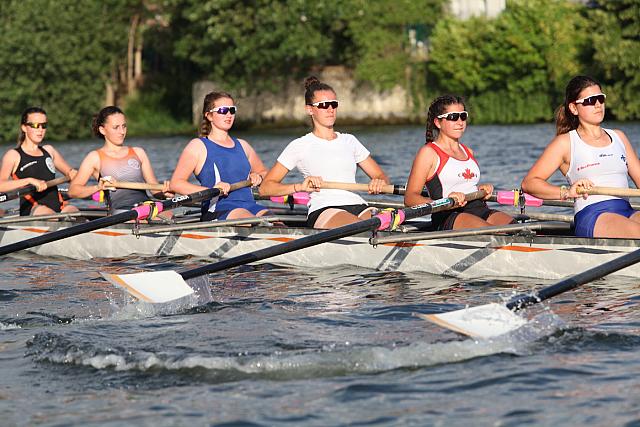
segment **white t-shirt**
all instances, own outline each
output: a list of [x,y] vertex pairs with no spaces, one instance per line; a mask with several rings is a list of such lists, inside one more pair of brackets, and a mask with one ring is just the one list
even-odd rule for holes
[[[357,164],[369,157],[370,153],[353,135],[337,133],[337,138],[333,140],[328,140],[317,137],[312,132],[290,142],[278,158],[277,161],[289,170],[296,168],[301,172],[304,177],[311,176],[320,176],[325,181],[355,183]],[[326,207],[348,205],[366,204],[365,200],[356,194],[343,190],[336,190],[324,189],[317,192],[311,192],[308,207],[310,212]]]

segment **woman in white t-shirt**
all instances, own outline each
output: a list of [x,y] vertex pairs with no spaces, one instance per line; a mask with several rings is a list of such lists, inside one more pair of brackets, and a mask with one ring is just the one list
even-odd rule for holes
[[[296,192],[310,192],[309,210],[307,224],[316,228],[329,229],[371,218],[371,212],[366,203],[359,195],[344,190],[322,189],[323,181],[354,183],[358,166],[371,178],[368,189],[371,194],[379,194],[384,186],[389,183],[389,179],[375,160],[371,157],[369,152],[353,135],[336,132],[334,126],[339,103],[335,92],[331,87],[312,76],[305,80],[305,108],[312,120],[313,127],[312,132],[292,141],[279,156],[273,168],[269,171],[260,187],[260,195],[265,196],[287,195]],[[304,176],[303,183],[283,184],[282,180],[292,168],[297,168]]]

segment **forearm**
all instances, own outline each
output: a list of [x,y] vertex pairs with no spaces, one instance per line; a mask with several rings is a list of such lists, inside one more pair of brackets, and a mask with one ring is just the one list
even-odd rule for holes
[[259,192],[260,196],[281,196],[295,193],[301,189],[302,183],[286,184],[280,182],[272,181],[263,181],[259,188]]
[[521,184],[522,190],[536,197],[547,200],[557,200],[562,198],[563,186],[559,186],[548,183],[547,181],[540,178],[525,178]]
[[16,190],[16,189],[24,187],[30,184],[29,180],[26,178],[23,179],[11,180],[6,180],[0,181],[0,192],[6,192]]
[[187,195],[207,189],[208,188],[200,185],[194,184],[186,180],[180,180],[172,179],[170,182],[170,191],[179,194]]
[[91,196],[100,190],[99,184],[88,185],[84,185],[76,183],[72,183],[69,187],[68,194],[70,198],[86,198]]

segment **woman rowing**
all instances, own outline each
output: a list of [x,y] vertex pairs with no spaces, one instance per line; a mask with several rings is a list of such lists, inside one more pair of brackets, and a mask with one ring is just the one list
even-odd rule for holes
[[[247,141],[233,137],[229,133],[234,123],[237,110],[231,95],[225,92],[211,92],[205,96],[202,113],[202,119],[199,138],[192,139],[183,150],[171,179],[171,189],[177,193],[188,194],[212,187],[219,188],[223,196],[213,200],[203,202],[201,208],[201,221],[234,219],[265,215],[269,212],[267,208],[255,202],[251,189],[246,187],[229,192],[231,183],[242,181],[249,179],[255,187],[261,183],[267,171],[259,156]],[[201,185],[188,182],[191,174],[195,175]]]
[[36,192],[20,198],[20,215],[45,215],[63,212],[77,212],[77,208],[64,202],[56,186],[47,187],[46,181],[54,180],[56,170],[72,179],[77,173],[51,145],[42,145],[48,125],[47,114],[41,107],[30,107],[22,112],[17,147],[7,151],[4,156],[0,168],[0,192],[6,192],[30,185],[35,186]]
[[[289,143],[265,178],[259,193],[264,196],[279,196],[301,191],[310,192],[309,211],[307,219],[308,226],[326,229],[353,223],[371,217],[371,210],[360,196],[344,190],[321,189],[325,180],[350,183],[354,183],[358,166],[371,178],[368,189],[370,194],[379,194],[384,186],[389,183],[389,179],[367,149],[353,135],[336,132],[334,128],[339,102],[336,94],[332,87],[319,81],[316,77],[308,77],[305,82],[305,108],[312,121],[312,131],[304,136]],[[282,181],[289,171],[296,168],[304,175],[303,183],[283,184]]]
[[[578,187],[588,190],[595,186],[628,188],[628,176],[632,179],[636,186],[640,188],[640,160],[623,131],[603,128],[601,124],[604,119],[606,95],[597,81],[587,76],[575,76],[566,86],[564,103],[556,110],[556,135],[522,181],[523,190],[542,199],[575,199],[574,210],[575,235],[582,237],[617,237],[640,238],[640,214],[632,209],[627,199],[610,196],[578,194]],[[558,168],[565,175],[570,186],[552,184],[547,181]]]
[[[480,170],[472,150],[460,142],[466,128],[468,115],[463,98],[455,95],[446,95],[436,98],[431,104],[428,111],[426,130],[426,144],[420,148],[414,160],[408,180],[404,200],[406,206],[413,206],[422,204],[445,197],[453,198],[456,202],[457,209],[439,212],[432,215],[432,227],[436,230],[445,230],[481,227],[513,223],[514,219],[505,213],[489,208],[484,200],[465,201],[465,194],[479,190],[485,190],[488,199],[494,190],[491,184],[479,184]],[[430,197],[424,197],[422,193],[425,185]]]
[[[109,106],[104,108],[94,117],[92,127],[93,134],[104,141],[104,145],[99,149],[90,152],[81,163],[78,173],[72,181],[69,190],[69,196],[79,198],[91,197],[96,192],[107,190],[107,204],[111,213],[129,209],[150,199],[145,190],[116,189],[117,182],[141,182],[151,184],[158,184],[157,180],[145,150],[140,147],[130,147],[125,145],[127,130],[126,118],[121,109],[115,106]],[[169,192],[169,182],[165,180],[163,192],[156,193],[156,197],[163,197],[165,192]],[[94,185],[86,185],[91,176],[99,182]]]

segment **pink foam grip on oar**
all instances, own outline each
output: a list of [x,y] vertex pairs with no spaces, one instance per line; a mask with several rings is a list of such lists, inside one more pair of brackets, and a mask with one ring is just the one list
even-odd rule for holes
[[307,205],[310,199],[309,193],[304,192],[296,192],[291,195],[279,196],[274,196],[270,197],[270,200],[275,203],[287,204],[290,199],[288,198],[293,197],[293,203],[296,204]]
[[[138,214],[137,220],[145,219],[150,216],[151,212],[151,208],[153,204],[143,204],[133,208]],[[165,206],[160,202],[155,202],[155,207],[157,211],[155,215],[162,213]]]
[[97,202],[104,202],[104,190],[103,192],[102,190],[97,192],[92,195],[92,200],[96,201]]
[[[515,195],[513,191],[497,191],[497,199],[498,203],[503,204],[507,204],[514,205],[514,201]],[[543,205],[543,200],[528,194],[524,192],[525,200],[525,206],[533,206],[538,207]],[[515,203],[515,207],[519,204]]]
[[398,210],[396,211],[385,211],[377,215],[376,216],[380,219],[381,223],[377,230],[384,230],[390,227],[393,229],[405,221],[405,214],[403,210]]

